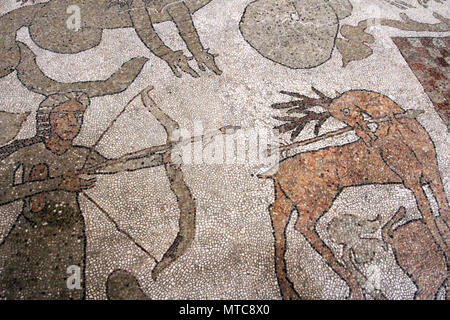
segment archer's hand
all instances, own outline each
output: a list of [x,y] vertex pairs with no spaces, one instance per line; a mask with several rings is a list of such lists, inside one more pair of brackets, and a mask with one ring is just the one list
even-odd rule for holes
[[163,153],[163,162],[164,164],[168,164],[172,163],[172,155],[170,151]]
[[76,172],[69,172],[63,175],[63,180],[59,186],[60,190],[62,190],[72,192],[78,192],[80,191],[89,189],[95,186],[96,180],[96,179],[97,178],[87,179],[80,178]]

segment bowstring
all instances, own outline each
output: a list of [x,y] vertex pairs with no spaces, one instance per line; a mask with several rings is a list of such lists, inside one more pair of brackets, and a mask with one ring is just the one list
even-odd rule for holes
[[[108,212],[103,208],[91,197],[84,191],[81,191],[85,198],[95,205],[96,208],[106,216],[107,220],[111,222],[115,227],[116,230],[126,236],[136,246],[148,256],[156,263],[158,263],[158,261],[155,257],[127,232],[123,229],[120,226]],[[141,91],[132,98],[128,102],[123,108],[119,114],[114,118],[108,126],[102,133],[96,141],[90,148],[88,155],[86,157],[82,167],[80,171],[84,170],[88,161],[94,150],[95,150],[99,143],[120,117],[124,114],[128,107],[135,99],[141,95],[142,91]]]
[[131,241],[142,251],[148,256],[156,263],[158,263],[158,260],[146,249],[136,240],[126,231],[120,227],[120,226],[105,209],[100,206],[97,202],[84,191],[81,191],[84,197],[94,204],[97,209],[105,215],[108,221],[112,223],[115,227],[116,230],[124,235]]
[[136,98],[140,96],[141,92],[137,94],[131,99],[128,102],[123,108],[119,114],[112,120],[108,126],[101,134],[94,144],[91,146],[88,154],[86,157],[82,167],[80,171],[84,170],[89,159],[93,152],[109,130],[110,130],[119,118],[124,114],[128,107]]

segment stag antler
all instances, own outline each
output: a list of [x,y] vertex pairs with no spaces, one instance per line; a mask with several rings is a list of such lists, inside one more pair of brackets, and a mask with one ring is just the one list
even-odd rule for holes
[[285,133],[291,131],[291,140],[294,141],[303,130],[307,124],[313,121],[317,121],[314,128],[315,135],[318,135],[321,127],[332,115],[328,112],[317,113],[306,109],[313,106],[324,106],[332,103],[333,99],[327,96],[312,86],[312,89],[320,98],[312,98],[305,95],[293,92],[283,91],[279,93],[300,99],[282,103],[277,103],[270,106],[274,109],[282,110],[287,109],[286,113],[290,114],[297,113],[303,114],[303,117],[287,116],[273,116],[274,119],[285,122],[284,124],[275,127],[274,129],[279,130],[280,133]]

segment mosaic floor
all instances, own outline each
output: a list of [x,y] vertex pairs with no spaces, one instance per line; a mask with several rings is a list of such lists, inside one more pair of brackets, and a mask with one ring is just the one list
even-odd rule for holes
[[450,6],[447,0],[2,0],[0,5],[0,299],[411,299],[449,299],[450,215],[448,197],[450,189],[449,98]]

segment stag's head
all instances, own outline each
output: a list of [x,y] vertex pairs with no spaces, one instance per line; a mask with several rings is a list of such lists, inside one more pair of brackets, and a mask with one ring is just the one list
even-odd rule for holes
[[[352,128],[369,148],[377,138],[368,125],[368,121],[365,120],[364,115],[374,118],[388,117],[393,118],[395,113],[402,113],[403,111],[398,105],[387,97],[374,92],[362,91],[348,91],[343,94],[338,94],[337,98],[330,98],[312,86],[312,89],[319,98],[313,98],[297,93],[284,91],[280,92],[298,99],[288,102],[272,104],[272,108],[286,110],[287,114],[300,114],[304,115],[300,117],[286,116],[274,116],[274,118],[285,123],[276,127],[281,133],[292,131],[291,138],[294,139],[299,135],[306,125],[312,121],[315,121],[315,134],[318,135],[321,127],[328,118],[332,117],[343,122]],[[327,110],[326,112],[317,113],[308,109],[314,106],[319,106]]]
[[361,109],[358,105],[358,100],[356,96],[357,92],[353,91],[349,91],[332,100],[330,104],[323,105],[323,107],[327,109],[331,116],[343,122],[354,129],[357,134],[364,142],[367,146],[371,146],[373,142],[378,138],[372,131],[369,127],[367,122],[364,118],[363,113],[366,111]]

